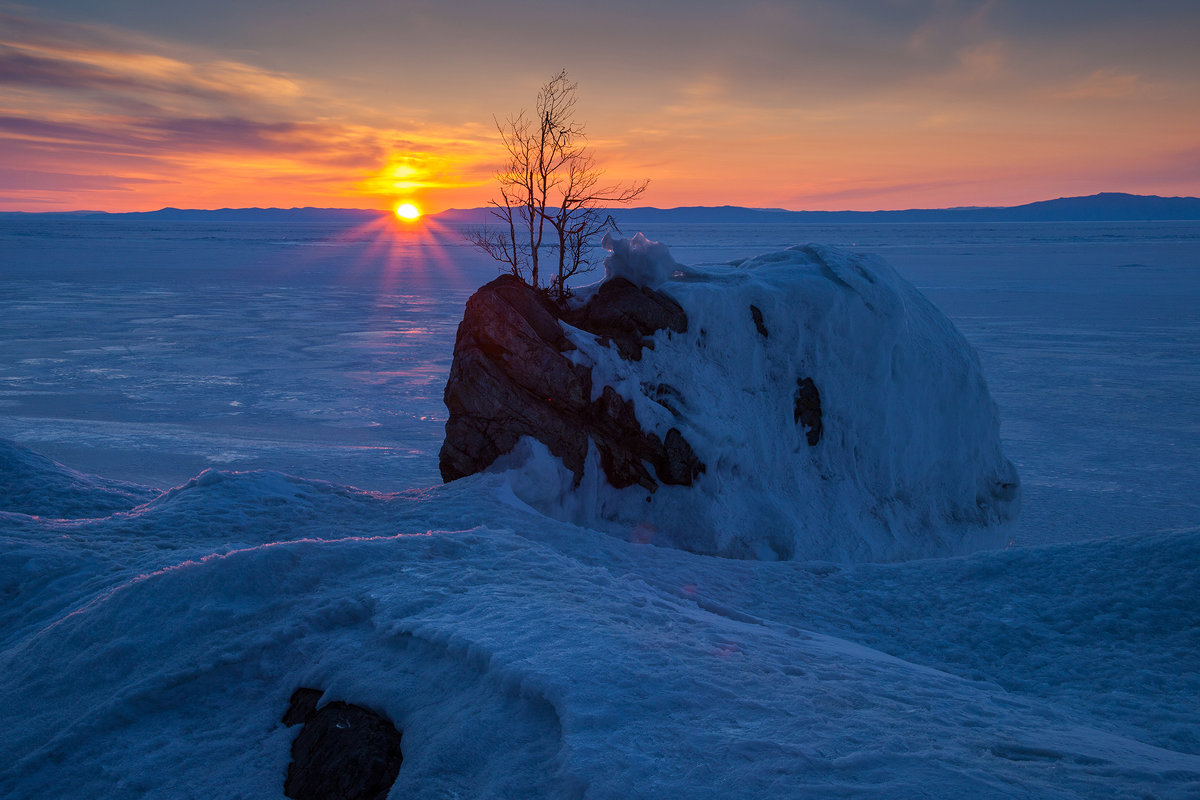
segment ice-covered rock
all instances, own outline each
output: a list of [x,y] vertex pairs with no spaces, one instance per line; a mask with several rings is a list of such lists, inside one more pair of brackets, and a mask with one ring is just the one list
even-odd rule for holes
[[[519,417],[525,427],[506,425],[505,440],[491,439],[488,464],[507,451],[514,494],[548,514],[702,553],[765,559],[895,560],[958,553],[1001,544],[1018,507],[1019,490],[1015,467],[1001,454],[998,416],[975,353],[946,317],[881,259],[813,244],[772,253],[729,266],[701,270],[680,267],[664,247],[640,237],[611,241],[606,281],[579,294],[591,304],[618,285],[634,307],[646,291],[679,303],[686,325],[663,325],[642,341],[586,330],[579,309],[561,315],[549,303],[530,320],[506,331],[498,314],[486,314],[491,341],[457,353],[446,398],[451,414],[442,467],[458,450],[453,433],[464,426],[492,434],[491,415]],[[600,405],[622,420],[618,438],[683,443],[694,462],[693,481],[665,479],[664,467],[645,451],[631,447],[615,481],[610,447],[586,427],[569,430],[574,420],[558,415],[547,425],[537,421],[560,403],[552,386],[578,403]],[[497,365],[529,375],[518,412],[508,404],[517,391],[493,386]],[[459,341],[480,335],[470,303]],[[465,383],[490,403],[463,403],[458,387]],[[516,448],[522,435],[545,444]],[[533,343],[549,342],[553,360]],[[566,469],[554,480],[556,458]]]

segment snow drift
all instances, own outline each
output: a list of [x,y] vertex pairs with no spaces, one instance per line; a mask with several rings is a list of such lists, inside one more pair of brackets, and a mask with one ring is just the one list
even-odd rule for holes
[[929,796],[995,798],[1189,797],[1200,778],[1195,706],[1198,679],[1193,565],[1200,550],[1197,531],[885,566],[733,561],[625,541],[502,502],[509,476],[485,473],[424,492],[379,495],[273,473],[208,472],[153,501],[103,518],[49,519],[0,510],[0,723],[0,797],[280,798],[296,732],[280,720],[297,686],[319,686],[328,698],[377,710],[403,731],[404,753],[392,798],[702,798],[828,796],[863,798]]
[[[897,560],[959,553],[1002,544],[1020,503],[1016,469],[1001,453],[998,416],[974,350],[940,311],[880,259],[830,247],[803,245],[719,268],[691,269],[675,263],[666,247],[638,235],[630,240],[607,240],[606,281],[623,278],[655,287],[681,304],[687,315],[686,331],[660,329],[638,360],[628,359],[606,340],[564,324],[572,360],[590,370],[593,402],[610,388],[632,405],[642,429],[661,438],[677,430],[706,467],[693,486],[613,488],[593,451],[582,477],[562,467],[539,442],[525,439],[501,465],[512,469],[513,493],[539,510],[581,524],[616,529],[640,538],[701,553],[763,559]],[[580,304],[598,291],[599,284],[579,292]]]
[[144,486],[83,474],[56,463],[42,455],[4,439],[0,439],[0,492],[3,496],[0,512],[14,512],[28,515],[58,518],[76,518],[108,515],[114,512],[127,510],[155,497],[158,493]]

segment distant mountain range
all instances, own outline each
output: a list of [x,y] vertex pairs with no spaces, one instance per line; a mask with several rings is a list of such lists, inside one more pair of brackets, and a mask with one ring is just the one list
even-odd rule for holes
[[1200,198],[1147,196],[1118,193],[1103,193],[1084,197],[1061,198],[1009,207],[968,207],[937,209],[915,209],[884,211],[791,211],[780,209],[751,209],[726,206],[667,209],[629,209],[613,212],[617,221],[675,221],[764,223],[769,222],[850,223],[991,222],[1111,221],[1200,220]]
[[[1102,193],[1090,196],[1063,198],[1008,207],[972,207],[878,211],[799,211],[747,208],[737,206],[615,209],[611,212],[618,223],[875,223],[1125,221],[1200,220],[1200,198],[1147,196],[1122,193]],[[111,213],[95,211],[61,212],[0,212],[0,219],[29,218],[100,218],[153,219],[169,221],[234,222],[367,222],[388,214],[377,210],[307,208],[255,208],[206,210],[166,208],[150,212]],[[452,209],[429,216],[441,222],[478,223],[491,219],[486,208]]]
[[[874,223],[1111,221],[1200,220],[1200,198],[1147,196],[1118,193],[1104,193],[1083,197],[1062,198],[1009,207],[973,207],[879,211],[793,211],[782,209],[757,209],[732,206],[702,207],[613,209],[612,214],[619,224],[636,223]],[[436,214],[440,221],[479,222],[487,218],[488,209],[456,210]]]

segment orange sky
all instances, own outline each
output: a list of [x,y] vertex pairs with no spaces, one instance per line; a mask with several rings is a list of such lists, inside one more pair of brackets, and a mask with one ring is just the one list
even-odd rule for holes
[[342,5],[306,0],[249,3],[218,0],[192,7],[136,1],[102,4],[73,0],[47,0],[36,7],[0,3],[0,210],[152,210],[160,207],[319,206],[386,208],[407,199],[430,211],[483,205],[492,194],[491,176],[503,155],[491,120],[531,106],[540,84],[563,66],[579,84],[579,112],[600,162],[614,182],[649,178],[646,205],[737,205],[799,209],[863,209],[1011,204],[1104,191],[1173,195],[1200,195],[1200,12],[1194,2],[956,2],[952,0],[865,0],[861,2],[613,2],[600,17],[591,3],[363,0]]

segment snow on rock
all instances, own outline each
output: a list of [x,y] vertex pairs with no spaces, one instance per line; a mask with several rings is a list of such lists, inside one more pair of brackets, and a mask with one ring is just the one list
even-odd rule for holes
[[673,260],[666,245],[651,241],[639,232],[630,240],[605,234],[601,245],[612,253],[604,261],[605,281],[618,277],[625,278],[635,285],[657,288],[678,273],[685,272],[686,268]]
[[587,331],[566,326],[573,361],[590,372],[592,397],[611,392],[626,400],[646,434],[685,441],[705,468],[692,486],[614,484],[601,452],[594,453],[580,480],[578,466],[567,464],[576,481],[560,481],[561,493],[547,493],[547,465],[527,464],[513,472],[514,493],[546,512],[578,523],[627,532],[700,553],[760,559],[897,560],[958,553],[1001,545],[1018,508],[1019,490],[1015,468],[1001,453],[998,415],[974,351],[944,315],[881,259],[814,244],[763,255],[725,268],[681,269],[663,246],[640,237],[611,240],[606,283],[581,292],[582,297],[598,297],[608,282],[629,278],[653,285],[682,305],[687,329],[660,329],[636,360]]
[[660,329],[686,331],[687,321],[681,308],[667,296],[617,277],[609,282],[582,307],[570,310],[557,307],[537,291],[512,275],[502,275],[470,297],[455,342],[453,362],[444,395],[449,415],[439,461],[443,479],[449,481],[487,469],[501,456],[511,453],[523,436],[540,440],[574,475],[576,484],[581,480],[590,446],[597,450],[607,481],[618,488],[635,484],[653,492],[660,482],[689,485],[703,468],[677,430],[667,430],[661,435],[642,431],[631,403],[610,386],[596,387],[589,367],[571,359],[574,347],[560,324],[564,318],[613,343],[623,358],[639,358],[648,336]]

